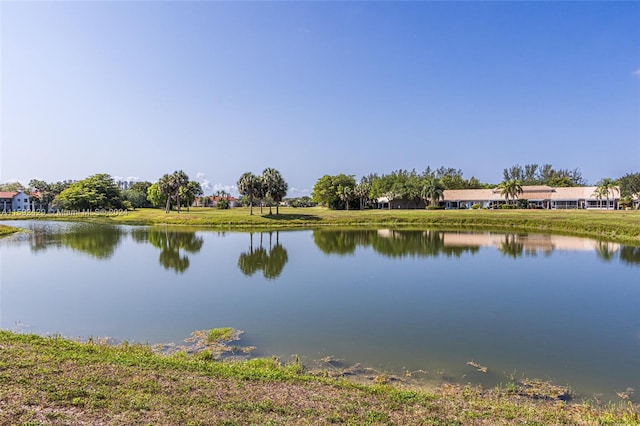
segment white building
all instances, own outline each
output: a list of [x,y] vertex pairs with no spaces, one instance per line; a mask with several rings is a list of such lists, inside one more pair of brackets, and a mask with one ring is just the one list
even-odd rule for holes
[[29,194],[25,193],[22,191],[18,191],[16,192],[0,192],[0,211],[8,212],[11,211],[29,211],[33,208],[29,200]]

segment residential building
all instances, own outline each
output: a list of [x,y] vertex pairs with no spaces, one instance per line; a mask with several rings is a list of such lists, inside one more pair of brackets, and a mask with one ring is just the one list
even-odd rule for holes
[[[612,191],[608,200],[604,197],[598,197],[596,191],[597,187],[593,186],[579,187],[552,187],[539,185],[537,186],[522,186],[522,193],[518,194],[515,200],[527,200],[528,208],[553,209],[617,209],[620,199],[619,187]],[[494,208],[506,203],[505,197],[501,193],[500,188],[492,189],[479,189],[445,190],[442,205],[448,209],[462,209],[471,208],[474,204],[482,208]]]
[[225,200],[229,203],[229,207],[238,207],[239,205],[238,201],[235,197],[231,196],[223,196],[225,197],[217,196],[205,196],[203,197],[196,197],[192,205],[194,207],[215,207],[221,200]]
[[29,194],[22,191],[14,191],[10,192],[0,192],[0,207],[1,211],[5,212],[18,211],[29,211],[33,209],[32,204],[29,199]]

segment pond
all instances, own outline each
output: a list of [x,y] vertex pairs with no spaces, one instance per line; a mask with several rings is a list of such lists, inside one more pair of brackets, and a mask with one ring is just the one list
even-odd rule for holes
[[[23,332],[56,333],[75,338],[102,337],[152,343],[181,342],[195,330],[229,326],[246,331],[240,344],[255,346],[257,356],[279,355],[284,361],[297,353],[305,363],[322,366],[321,358],[341,359],[345,365],[358,364],[401,377],[421,377],[427,382],[475,383],[490,386],[507,383],[514,377],[538,378],[571,387],[579,396],[607,401],[618,400],[617,393],[626,392],[634,402],[640,399],[627,389],[640,389],[640,247],[558,235],[456,232],[433,230],[314,230],[267,232],[219,232],[181,228],[112,226],[90,224],[25,221],[11,224],[32,230],[0,239],[0,328]],[[469,365],[470,361],[489,368],[484,373]]]

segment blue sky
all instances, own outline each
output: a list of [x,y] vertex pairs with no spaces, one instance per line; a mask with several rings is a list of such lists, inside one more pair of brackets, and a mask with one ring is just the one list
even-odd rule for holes
[[0,181],[81,179],[97,172],[155,182],[162,174],[179,169],[207,184],[208,191],[232,187],[242,173],[275,166],[290,185],[290,197],[308,193],[321,175],[343,173],[357,175],[444,166],[462,169],[465,177],[475,176],[483,182],[500,182],[503,168],[516,164],[551,163],[557,168],[580,168],[588,183],[640,170],[640,2],[40,2],[8,1],[0,2],[1,70]]

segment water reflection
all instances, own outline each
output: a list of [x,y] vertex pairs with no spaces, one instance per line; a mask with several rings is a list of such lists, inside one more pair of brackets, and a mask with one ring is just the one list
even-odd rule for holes
[[636,246],[622,246],[620,250],[620,259],[623,263],[634,264],[640,264],[640,247]]
[[30,241],[31,249],[35,252],[46,250],[49,247],[68,247],[76,251],[84,253],[96,258],[105,260],[111,258],[119,244],[124,233],[119,227],[111,226],[94,226],[83,224],[75,224],[70,226],[66,232],[52,232],[45,226],[32,228],[33,235]]
[[155,228],[152,227],[144,229],[135,229],[130,233],[135,242],[143,243],[147,242],[161,250],[159,258],[159,262],[165,269],[174,271],[177,273],[182,273],[190,266],[190,261],[188,256],[184,252],[193,254],[199,252],[203,246],[204,240],[192,231],[178,230],[167,228]]
[[640,264],[640,247],[624,246],[617,243],[593,240],[576,237],[539,234],[503,233],[482,233],[427,230],[426,231],[381,229],[379,230],[313,230],[313,239],[319,250],[326,254],[353,255],[357,247],[370,247],[376,252],[388,257],[421,256],[436,256],[441,255],[459,257],[465,253],[474,254],[483,247],[494,247],[507,256],[515,259],[524,256],[550,255],[554,250],[567,251],[595,251],[602,260],[609,261],[619,258],[625,264]]
[[[525,246],[522,240],[521,236],[514,234],[505,234],[503,241],[499,244],[498,248],[500,252],[507,256],[514,258],[514,259],[520,257],[524,254],[525,250]],[[532,255],[536,253],[536,250],[528,249],[527,254]]]
[[458,257],[465,253],[476,253],[480,248],[475,246],[446,245],[444,232],[430,230],[426,231],[381,229],[381,230],[342,231],[326,230],[313,230],[313,237],[315,244],[323,253],[343,255],[353,254],[357,246],[370,247],[376,252],[388,257],[423,256],[437,256],[441,254]]
[[266,232],[260,232],[259,247],[254,247],[254,233],[249,233],[249,250],[240,254],[238,261],[238,267],[246,276],[251,276],[261,269],[263,276],[268,279],[275,279],[281,274],[288,259],[288,254],[286,250],[279,242],[279,232],[275,230],[275,245],[273,242],[273,236],[274,232],[268,232],[269,241],[268,249],[263,247],[263,242]]

